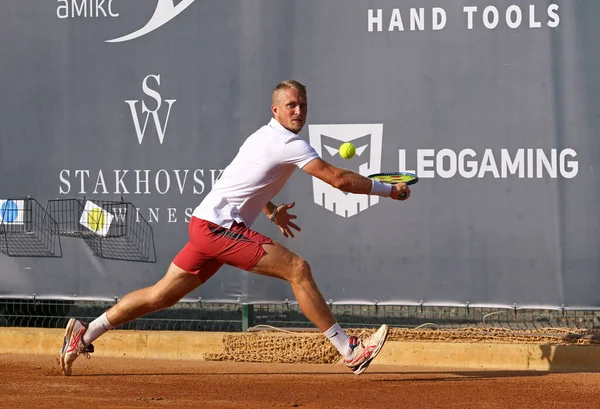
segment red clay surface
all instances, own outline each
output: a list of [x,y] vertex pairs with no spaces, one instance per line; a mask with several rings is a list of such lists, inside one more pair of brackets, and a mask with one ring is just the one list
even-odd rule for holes
[[597,407],[600,403],[600,373],[570,373],[475,371],[445,371],[372,365],[363,375],[356,376],[340,365],[280,364],[261,364],[191,361],[176,361],[94,357],[90,360],[80,357],[75,363],[72,377],[59,375],[57,359],[53,356],[0,355],[0,408],[80,408],[84,409],[105,408],[247,408],[251,409],[274,408],[420,408],[500,409],[511,408],[561,409]]

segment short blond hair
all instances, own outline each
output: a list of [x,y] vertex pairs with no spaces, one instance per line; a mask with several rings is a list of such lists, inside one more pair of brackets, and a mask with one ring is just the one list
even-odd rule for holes
[[274,106],[275,102],[277,96],[282,90],[293,89],[300,91],[306,92],[306,86],[299,82],[295,80],[286,80],[279,83],[274,89],[272,95],[272,103]]

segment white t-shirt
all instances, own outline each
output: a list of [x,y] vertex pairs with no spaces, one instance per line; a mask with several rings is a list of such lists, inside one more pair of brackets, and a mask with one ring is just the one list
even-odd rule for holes
[[282,188],[296,168],[302,168],[311,161],[319,156],[312,146],[302,138],[284,128],[274,117],[270,122],[248,137],[239,150],[238,154],[224,170],[221,176],[215,183],[212,189],[198,206],[193,210],[192,216],[210,221],[221,226],[228,228],[235,222],[244,223],[248,228],[252,225],[264,207]]

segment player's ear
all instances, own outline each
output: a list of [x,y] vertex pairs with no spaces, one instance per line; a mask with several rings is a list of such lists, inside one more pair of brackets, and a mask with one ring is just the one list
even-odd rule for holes
[[277,113],[277,107],[276,105],[272,105],[271,108],[273,116],[275,116]]

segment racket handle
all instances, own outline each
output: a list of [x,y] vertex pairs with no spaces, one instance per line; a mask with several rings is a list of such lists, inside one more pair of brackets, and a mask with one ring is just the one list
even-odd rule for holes
[[398,196],[402,199],[407,197],[407,196],[406,192],[404,192]]

